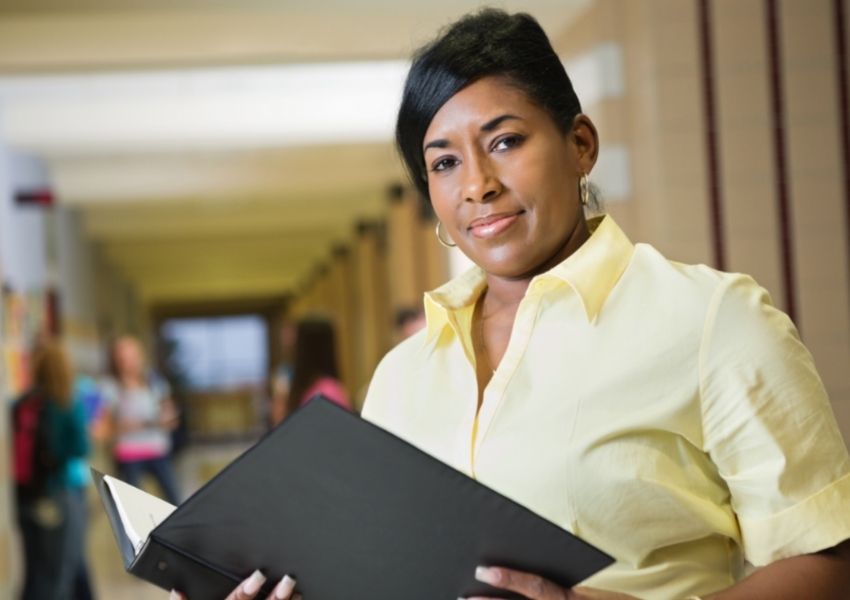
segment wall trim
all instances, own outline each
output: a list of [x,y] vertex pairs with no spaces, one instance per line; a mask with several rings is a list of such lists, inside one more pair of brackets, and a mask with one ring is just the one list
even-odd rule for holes
[[773,141],[778,221],[779,221],[781,270],[785,311],[800,330],[800,325],[797,308],[796,276],[794,262],[794,241],[792,227],[792,211],[788,181],[788,171],[785,128],[786,121],[782,71],[780,20],[779,8],[777,0],[765,0],[765,10],[767,41],[767,50],[769,71],[770,101]]
[[722,183],[719,153],[719,130],[717,120],[713,37],[710,0],[698,0],[698,27],[703,89],[703,105],[706,151],[708,192],[713,260],[715,268],[722,270],[727,269],[724,223]]

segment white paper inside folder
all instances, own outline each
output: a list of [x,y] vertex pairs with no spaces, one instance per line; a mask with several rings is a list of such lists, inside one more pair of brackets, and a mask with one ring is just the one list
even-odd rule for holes
[[133,486],[106,474],[103,479],[107,486],[114,501],[125,532],[133,547],[135,554],[138,554],[153,529],[163,521],[176,509],[174,505]]

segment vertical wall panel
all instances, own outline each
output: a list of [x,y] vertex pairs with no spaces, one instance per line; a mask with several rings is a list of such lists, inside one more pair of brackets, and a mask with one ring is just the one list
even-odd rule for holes
[[728,270],[748,273],[770,292],[775,303],[784,309],[784,296],[782,280],[773,152],[772,123],[770,117],[769,80],[764,9],[760,2],[729,0],[716,0],[711,3],[714,17],[714,44],[717,91],[717,113],[720,132],[719,155],[723,175],[724,223],[728,253]]
[[845,207],[841,171],[841,149],[832,0],[810,0],[804,3],[793,0],[782,0],[779,4],[781,11],[781,45],[786,103],[786,133],[790,199],[793,217],[794,259],[798,274],[799,313],[805,342],[814,355],[820,372],[834,402],[850,402],[850,381],[847,377],[847,367],[850,363],[850,319],[848,315],[848,256],[846,250]]
[[[848,49],[847,10],[846,0],[832,0],[833,8],[834,43],[836,62],[836,77],[838,112],[840,126],[841,166],[843,173],[843,202],[845,214],[844,232],[846,241],[847,255],[850,256],[850,49]],[[847,279],[850,280],[850,272]]]
[[770,98],[769,114],[771,118],[772,139],[775,179],[775,190],[780,246],[783,302],[782,306],[792,319],[801,327],[797,306],[797,282],[792,223],[792,209],[788,179],[789,175],[787,152],[785,77],[782,47],[782,13],[777,0],[765,0],[764,4],[766,25]]
[[390,306],[394,311],[402,307],[419,306],[422,300],[422,291],[417,284],[420,278],[417,272],[416,246],[416,230],[418,207],[418,201],[413,193],[398,190],[398,193],[389,199],[387,219],[387,259]]

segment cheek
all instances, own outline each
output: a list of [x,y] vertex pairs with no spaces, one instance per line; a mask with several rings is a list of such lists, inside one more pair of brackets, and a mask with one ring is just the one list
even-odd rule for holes
[[572,193],[570,178],[567,172],[568,166],[550,157],[544,160],[528,161],[522,168],[515,171],[514,178],[515,189],[520,190],[540,215],[550,215],[554,217],[560,217],[570,212],[573,201],[577,201],[577,195]]
[[429,183],[428,187],[431,204],[437,218],[447,224],[451,221],[454,213],[454,204],[451,200],[448,186],[446,181],[429,179]]

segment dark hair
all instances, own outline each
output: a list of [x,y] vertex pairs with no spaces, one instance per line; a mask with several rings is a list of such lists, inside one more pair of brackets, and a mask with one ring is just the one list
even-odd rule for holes
[[304,393],[319,379],[323,377],[329,377],[338,378],[335,337],[333,325],[324,318],[311,317],[300,320],[296,326],[296,333],[294,359],[294,371],[292,383],[287,401],[287,414],[291,414],[300,404]]
[[398,330],[410,322],[421,318],[424,314],[422,307],[405,306],[398,309],[395,314],[394,323]]
[[434,40],[416,52],[406,80],[396,126],[396,143],[411,180],[424,198],[429,199],[426,170],[422,146],[425,134],[435,114],[457,92],[480,79],[489,76],[498,76],[527,94],[530,99],[548,112],[558,127],[564,132],[570,131],[575,117],[581,112],[581,106],[562,63],[540,25],[532,16],[524,13],[511,14],[495,9],[485,9],[461,18]]

